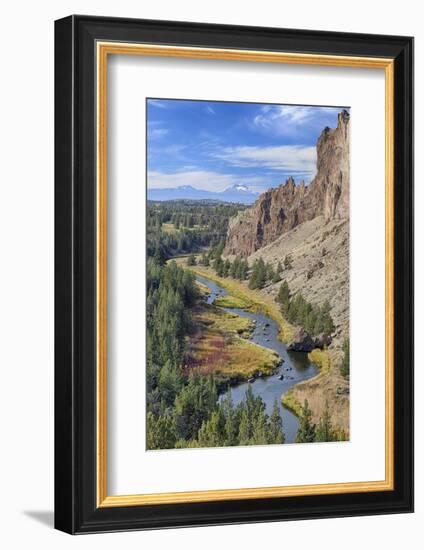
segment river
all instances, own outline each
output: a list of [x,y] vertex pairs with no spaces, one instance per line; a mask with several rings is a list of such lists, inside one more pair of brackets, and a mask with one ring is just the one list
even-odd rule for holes
[[[309,360],[306,353],[287,351],[286,346],[278,339],[279,329],[278,325],[274,320],[262,313],[254,313],[238,308],[221,308],[227,311],[232,312],[255,321],[255,329],[251,335],[250,340],[264,347],[274,350],[284,361],[272,376],[257,378],[253,381],[240,384],[230,389],[233,401],[236,405],[245,398],[246,388],[250,385],[255,395],[259,395],[266,405],[267,413],[271,414],[275,400],[277,400],[282,418],[286,443],[294,443],[299,424],[297,416],[283,406],[281,402],[281,396],[287,392],[291,387],[303,380],[309,379],[317,374],[317,368]],[[201,276],[195,276],[198,281],[209,288],[210,292],[206,302],[212,304],[218,296],[224,296],[229,294],[222,286],[211,280]],[[283,379],[279,380],[280,375],[284,375]],[[220,400],[225,396],[221,395]]]

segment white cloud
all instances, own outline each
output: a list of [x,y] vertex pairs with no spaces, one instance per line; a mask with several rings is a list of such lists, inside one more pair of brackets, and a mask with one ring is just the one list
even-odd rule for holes
[[202,170],[194,170],[190,171],[180,172],[168,174],[156,171],[148,171],[148,187],[157,189],[172,188],[189,185],[197,189],[219,192],[224,190],[232,185],[242,183],[250,188],[261,186],[264,182],[264,177],[241,177],[231,174],[223,174],[215,172]]
[[329,107],[295,106],[291,105],[279,105],[271,106],[267,105],[262,107],[261,112],[253,118],[252,126],[257,129],[264,130],[280,135],[293,135],[300,131],[304,131],[306,125],[311,125],[322,124],[322,115],[338,112],[339,108]]
[[162,137],[167,134],[168,134],[168,129],[162,128],[152,128],[148,130],[148,137],[149,139],[153,139]]
[[167,109],[169,104],[159,100],[153,99],[148,99],[148,104],[162,109]]
[[235,167],[250,168],[263,168],[287,172],[295,174],[300,173],[307,175],[315,172],[316,168],[316,148],[312,146],[286,145],[284,146],[268,147],[246,146],[232,147],[224,148],[213,153],[212,157],[222,160]]
[[[175,144],[163,145],[160,143],[156,142],[153,144],[149,144],[148,151],[148,155],[150,160],[161,158],[160,159],[166,158],[173,161],[181,161],[190,162],[185,159],[184,152],[186,146],[182,144]],[[149,131],[149,138],[150,136],[150,129]]]

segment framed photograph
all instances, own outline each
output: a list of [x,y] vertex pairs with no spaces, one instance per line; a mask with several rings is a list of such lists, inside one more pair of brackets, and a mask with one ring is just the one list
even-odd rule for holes
[[74,534],[110,531],[405,512],[413,510],[413,38],[405,37],[72,16],[55,23],[55,298],[55,528]]

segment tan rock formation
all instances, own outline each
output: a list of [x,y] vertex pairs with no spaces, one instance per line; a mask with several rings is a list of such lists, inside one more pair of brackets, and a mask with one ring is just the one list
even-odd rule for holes
[[224,255],[234,255],[249,256],[262,247],[271,243],[285,233],[305,222],[312,220],[318,216],[323,216],[324,221],[346,219],[349,215],[349,113],[344,110],[338,115],[338,124],[335,129],[325,128],[317,141],[317,172],[311,183],[307,186],[302,182],[296,186],[292,176],[284,184],[267,191],[261,195],[251,208],[241,213],[230,222]]

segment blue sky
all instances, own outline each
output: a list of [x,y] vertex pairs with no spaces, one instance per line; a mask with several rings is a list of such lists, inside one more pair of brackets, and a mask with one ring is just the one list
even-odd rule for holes
[[280,185],[291,175],[299,183],[303,178],[307,184],[314,177],[316,164],[316,141],[325,126],[333,128],[337,126],[337,116],[342,107],[323,107],[199,101],[157,99],[147,99],[147,152],[148,188],[171,188],[186,185],[212,191],[221,191],[234,184],[242,184],[258,192]]

